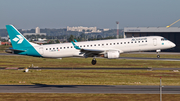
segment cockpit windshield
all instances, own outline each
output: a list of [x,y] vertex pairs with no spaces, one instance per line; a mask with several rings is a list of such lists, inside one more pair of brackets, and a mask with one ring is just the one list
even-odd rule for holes
[[161,41],[166,41],[168,39],[165,38],[161,38]]

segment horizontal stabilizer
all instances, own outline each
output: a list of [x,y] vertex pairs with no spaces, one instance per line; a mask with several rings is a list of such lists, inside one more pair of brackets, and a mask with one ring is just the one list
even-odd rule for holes
[[13,53],[13,54],[17,52],[20,53],[21,52],[25,52],[25,50],[19,50],[11,48],[8,49],[4,51],[8,53]]
[[14,51],[25,52],[25,50],[15,49],[13,49],[13,47],[8,48],[10,49],[6,49],[9,50]]

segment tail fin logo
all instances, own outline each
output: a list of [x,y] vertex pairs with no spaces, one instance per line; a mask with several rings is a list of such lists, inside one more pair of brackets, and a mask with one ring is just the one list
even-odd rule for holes
[[18,36],[14,38],[13,41],[18,42],[17,44],[21,44],[22,43],[24,39],[21,35],[16,35]]

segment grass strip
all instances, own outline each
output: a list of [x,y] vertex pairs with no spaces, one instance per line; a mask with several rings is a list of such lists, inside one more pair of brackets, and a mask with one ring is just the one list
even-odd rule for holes
[[[159,94],[69,94],[51,93],[0,93],[0,101],[158,101],[159,99]],[[180,97],[180,94],[163,94],[162,98],[163,100],[164,101],[179,101]]]
[[98,68],[102,67],[107,68],[105,67],[110,68],[131,68],[135,67],[142,68],[152,67],[161,68],[179,68],[180,66],[180,62],[178,61],[166,61],[148,60],[135,60],[117,59],[111,59],[101,58],[97,58],[97,63],[96,65],[92,65],[91,62],[92,58],[85,58],[87,59],[81,58],[69,58],[57,59],[43,58],[27,56],[0,56],[0,67],[23,67],[23,68],[31,66],[32,64],[35,66],[47,68],[45,67],[65,67],[70,68],[79,67],[86,68],[91,67]]
[[167,71],[152,71],[132,70],[128,71],[122,70],[75,70],[71,69],[73,70],[31,70],[27,73],[23,72],[23,70],[0,70],[0,75],[1,79],[0,80],[0,84],[13,84],[32,85],[36,84],[53,85],[159,85],[159,80],[161,76],[162,78],[162,85],[180,85],[180,74],[179,72]]

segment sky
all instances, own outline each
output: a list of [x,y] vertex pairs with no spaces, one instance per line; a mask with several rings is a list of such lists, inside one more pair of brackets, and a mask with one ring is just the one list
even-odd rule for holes
[[[116,21],[119,21],[119,25],[120,29],[127,27],[165,27],[169,25],[179,19],[180,19],[180,0],[0,0],[0,29],[5,28],[5,25],[9,24],[13,24],[16,28],[21,29],[31,29],[36,27],[45,28],[65,28],[68,26],[72,27],[73,26],[78,26],[93,27],[95,26],[99,28],[105,28],[116,29]],[[180,27],[180,21],[172,26],[173,27]]]

